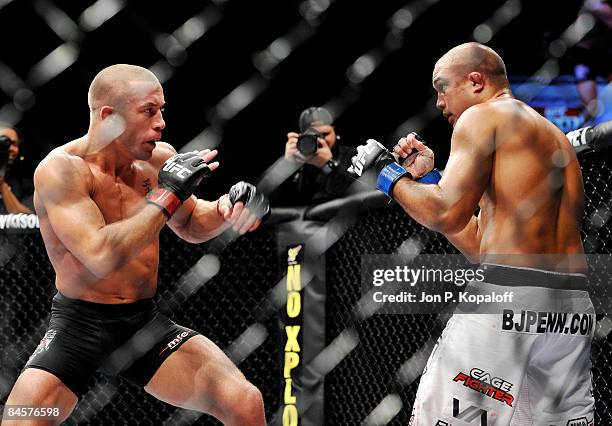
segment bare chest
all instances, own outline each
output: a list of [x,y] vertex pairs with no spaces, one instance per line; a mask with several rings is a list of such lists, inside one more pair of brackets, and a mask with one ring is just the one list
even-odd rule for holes
[[130,217],[134,215],[141,209],[145,202],[145,194],[152,189],[154,183],[152,178],[142,171],[136,171],[125,176],[110,176],[100,172],[92,171],[94,176],[94,186],[92,198],[100,210],[107,224],[113,223]]

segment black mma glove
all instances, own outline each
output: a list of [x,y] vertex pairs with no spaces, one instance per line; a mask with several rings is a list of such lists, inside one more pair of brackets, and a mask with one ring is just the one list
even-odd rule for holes
[[211,172],[206,162],[195,153],[191,152],[189,153],[177,154],[167,160],[163,165],[158,174],[158,186],[145,195],[147,202],[154,204],[161,208],[168,220],[185,200],[191,196],[203,178],[209,176]]
[[572,145],[577,153],[588,151],[592,149],[598,152],[604,151],[608,146],[612,145],[612,120],[592,126],[587,126],[567,133],[566,135]]
[[378,174],[377,184],[376,188],[390,197],[394,186],[401,178],[406,177],[413,179],[412,175],[398,163],[395,157],[380,143],[373,139],[368,139],[365,145],[361,145],[357,149],[358,154],[352,158],[352,164],[347,171],[350,175],[356,179],[362,176],[365,171],[373,168]]
[[264,219],[270,213],[269,202],[263,194],[257,190],[256,186],[246,182],[240,181],[231,187],[228,194],[232,206],[241,201],[244,203],[245,207],[258,217]]

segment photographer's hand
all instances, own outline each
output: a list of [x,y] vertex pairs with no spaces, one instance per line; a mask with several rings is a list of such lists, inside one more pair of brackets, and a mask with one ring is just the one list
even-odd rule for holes
[[310,164],[318,168],[321,168],[327,164],[333,157],[331,150],[326,140],[322,138],[318,138],[318,148],[316,152],[310,156],[306,158],[306,163]]
[[287,142],[285,148],[285,160],[303,164],[308,160],[305,156],[298,151],[297,147],[298,133],[292,132],[287,134]]
[[33,213],[28,207],[22,204],[12,192],[8,184],[4,181],[4,177],[0,177],[0,193],[2,196],[2,201],[3,201],[7,211],[12,214],[21,213],[29,214]]

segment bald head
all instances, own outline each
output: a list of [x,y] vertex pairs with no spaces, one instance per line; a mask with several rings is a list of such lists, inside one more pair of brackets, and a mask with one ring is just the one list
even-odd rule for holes
[[478,72],[482,74],[498,87],[508,87],[509,83],[507,78],[505,65],[501,57],[492,49],[484,45],[473,42],[458,45],[450,50],[438,60],[435,67],[448,67],[462,74],[467,74],[471,72]]
[[145,68],[137,66],[125,64],[117,64],[108,67],[99,72],[93,80],[89,88],[88,95],[88,104],[91,111],[95,110],[106,105],[119,108],[132,97],[142,95],[154,85],[160,84],[158,80],[154,74]]

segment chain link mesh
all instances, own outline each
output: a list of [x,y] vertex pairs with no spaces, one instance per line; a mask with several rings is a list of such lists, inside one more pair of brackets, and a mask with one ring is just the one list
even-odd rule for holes
[[[181,294],[184,290],[176,287],[180,278],[210,250],[208,244],[192,245],[181,241],[171,231],[163,230],[160,240],[161,247],[159,277],[160,309],[168,314],[179,324],[199,331],[222,348],[228,347],[247,327],[255,322],[254,306],[265,297],[266,292],[278,279],[274,235],[270,229],[263,229],[247,238],[238,239],[219,255],[220,272],[195,292],[186,296]],[[55,291],[53,284],[54,275],[39,234],[10,236],[14,244],[19,244],[19,249],[10,262],[0,269],[0,342],[1,352],[0,359],[1,391],[5,399],[18,374],[44,334],[48,321],[51,299]],[[97,374],[89,383],[89,391],[79,403],[69,423],[110,424],[128,423],[158,425],[167,420],[177,409],[159,401],[129,382]],[[277,407],[280,393],[278,347],[280,332],[275,318],[271,317],[264,324],[267,330],[267,339],[240,364],[241,369],[250,381],[263,391],[268,416]],[[220,424],[206,415],[196,424]]]
[[[2,21],[9,34],[20,34],[19,24],[28,18],[37,42],[7,43],[0,65],[0,120],[27,128],[38,137],[37,147],[28,148],[36,158],[76,130],[55,125],[56,117],[50,117],[48,100],[69,97],[84,74],[92,75],[103,64],[124,57],[146,64],[164,81],[178,88],[178,81],[189,85],[190,92],[202,89],[208,94],[204,124],[198,108],[178,109],[184,130],[176,140],[192,138],[183,150],[216,146],[228,135],[228,123],[264,94],[284,88],[278,67],[304,62],[291,56],[316,35],[325,19],[335,26],[345,15],[337,7],[355,7],[354,2],[314,1],[274,2],[274,14],[255,3],[240,15],[248,17],[241,26],[229,21],[232,28],[242,27],[246,34],[264,33],[264,38],[246,37],[234,45],[222,30],[212,31],[237,9],[233,2],[214,0],[205,6],[175,4],[161,15],[147,3],[100,0],[76,4],[58,0],[32,2],[1,1]],[[327,253],[327,343],[333,342],[347,327],[356,331],[360,343],[326,377],[326,423],[332,425],[360,424],[388,394],[399,394],[403,405],[390,423],[406,425],[422,364],[444,324],[444,317],[376,315],[360,322],[353,312],[360,295],[360,256],[365,253],[392,253],[408,241],[422,247],[421,253],[457,253],[444,238],[421,227],[396,208],[368,212]],[[226,351],[264,395],[267,418],[280,407],[280,332],[275,318],[257,309],[282,276],[278,269],[273,229],[262,229],[239,239],[218,255],[219,271],[204,281],[202,259],[216,261],[210,245],[188,245],[166,230],[161,234],[160,299],[162,310],[169,311],[178,323],[199,330]],[[23,365],[44,334],[54,289],[52,269],[39,234],[0,235],[0,401],[4,401]],[[361,86],[376,79],[375,69],[385,63],[392,63],[404,45],[409,47],[410,57],[419,56],[409,36],[423,33],[420,17],[439,2],[396,1],[362,9],[362,24],[354,20],[346,32],[353,40],[368,25],[367,49],[359,47],[363,41],[351,43],[358,49],[335,49],[339,67],[346,66],[346,81],[336,81],[323,92],[341,93],[325,103],[340,118],[348,110],[346,123],[359,121],[359,107],[349,111],[354,104],[371,105]],[[209,417],[195,415],[159,402],[132,384],[97,375],[89,383],[90,391],[82,400],[68,423],[219,424]],[[587,197],[583,235],[587,253],[610,253],[610,210],[612,198],[608,183],[611,159],[593,156],[582,159]],[[464,30],[473,25],[472,39],[485,43],[517,17],[521,32],[529,26],[519,19],[528,2],[508,1],[488,2],[477,20],[463,23]],[[605,333],[593,346],[594,377],[598,424],[612,424],[611,342]],[[434,117],[431,99],[404,123],[369,119],[395,140],[408,131],[423,129]],[[265,339],[243,359],[232,351],[232,345],[251,325],[260,323],[266,330]],[[236,50],[232,67],[202,67],[197,57],[212,58],[217,54],[216,45],[222,50]],[[557,64],[558,54],[534,74],[547,82],[559,72],[547,65]],[[100,44],[114,33],[123,33],[121,47]],[[564,50],[576,43],[565,31],[556,41]],[[374,22],[388,19],[388,32],[376,35]],[[401,77],[416,105],[426,99],[404,81]],[[309,92],[308,82],[321,80],[293,77]],[[514,65],[534,62],[525,60],[522,47]],[[427,48],[432,51],[448,43],[446,35],[440,43]],[[233,120],[242,133],[246,121]],[[67,116],[78,116],[77,110],[63,110]],[[435,18],[454,16],[446,9]],[[595,305],[612,300],[608,292],[605,300],[594,300]],[[77,106],[76,98],[63,104]]]
[[[326,253],[327,312],[326,321],[326,338],[328,345],[348,328],[357,335],[358,344],[325,378],[325,407],[326,425],[360,425],[387,395],[396,394],[401,398],[401,408],[388,424],[407,424],[423,364],[446,321],[445,315],[373,315],[363,320],[354,309],[362,295],[360,281],[361,255],[371,253],[401,253],[402,247],[419,246],[421,254],[458,253],[443,237],[422,227],[396,207],[375,210],[364,214]],[[265,339],[239,364],[241,370],[263,393],[268,419],[279,409],[281,390],[280,369],[281,337],[276,315],[261,315],[262,301],[283,276],[278,264],[274,228],[264,228],[230,243],[223,251],[213,244],[194,245],[183,242],[168,230],[162,231],[160,245],[159,296],[160,308],[180,324],[200,331],[222,348],[229,348],[252,324],[261,323],[266,331]],[[17,376],[46,330],[51,299],[55,291],[53,284],[54,273],[49,263],[39,234],[2,235],[3,252],[14,251],[12,257],[0,270],[0,388],[5,399]],[[89,382],[89,391],[80,402],[68,423],[108,424],[123,423],[154,424],[219,424],[210,417],[195,415],[158,401],[130,383],[98,374]],[[611,254],[612,245],[609,208],[612,198],[608,177],[612,171],[612,156],[591,155],[581,158],[587,201],[584,216],[583,236],[587,252]],[[599,318],[599,336],[593,344],[593,372],[598,424],[612,424],[612,368],[611,364],[612,340],[603,326],[608,318]],[[200,265],[203,259],[215,258],[218,252],[218,272],[204,279],[193,265]],[[595,305],[612,302],[610,292],[603,294],[607,300],[594,300]],[[190,280],[199,282],[198,288],[190,287]]]
[[[360,321],[354,310],[361,296],[361,254],[395,253],[407,240],[422,246],[421,254],[453,254],[458,252],[444,237],[424,228],[409,217],[399,207],[370,212],[327,252],[327,322],[328,343],[347,327],[357,330],[360,344],[326,378],[326,423],[332,425],[346,425],[361,424],[388,394],[399,394],[402,401],[402,408],[388,425],[408,424],[424,360],[420,352],[423,347],[431,347],[441,332],[448,317],[433,315],[375,315]],[[612,246],[610,216],[610,205],[612,194],[608,178],[612,169],[612,157],[591,154],[581,158],[586,198],[582,232],[587,253],[611,254]],[[612,351],[612,336],[607,335],[593,343],[593,375],[597,414],[596,424],[612,424],[612,396],[610,355]],[[595,306],[610,305],[612,295],[605,291],[606,300],[593,300]],[[608,288],[607,283],[598,283],[603,290]],[[414,357],[415,363],[405,362]]]

